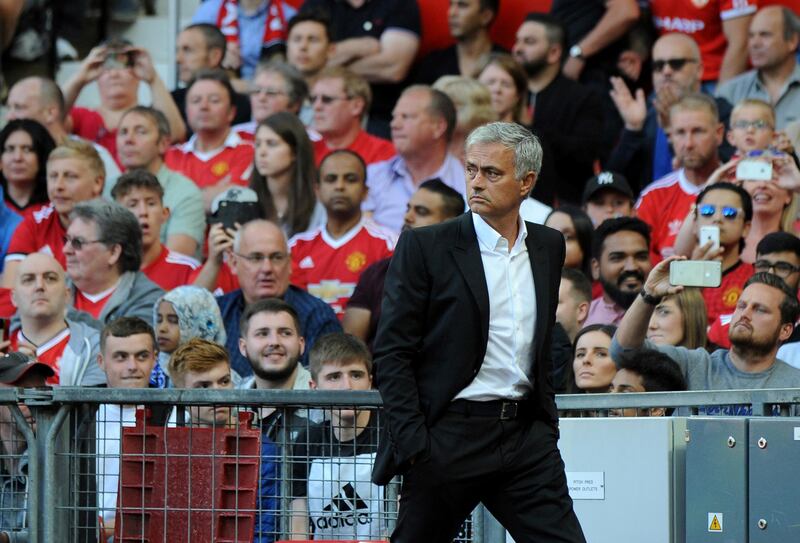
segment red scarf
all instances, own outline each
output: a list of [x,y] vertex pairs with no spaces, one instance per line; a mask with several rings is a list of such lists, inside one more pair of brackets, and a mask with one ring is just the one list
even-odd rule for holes
[[[265,25],[262,47],[267,48],[278,43],[285,43],[286,35],[286,23],[281,0],[270,0]],[[239,43],[238,6],[238,0],[223,0],[217,17],[217,21],[216,25],[225,36],[228,43]]]

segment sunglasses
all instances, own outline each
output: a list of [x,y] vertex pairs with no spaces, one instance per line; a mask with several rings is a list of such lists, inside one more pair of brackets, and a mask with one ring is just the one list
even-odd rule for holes
[[[711,217],[715,215],[718,208],[717,206],[710,204],[701,204],[697,209],[700,216],[707,217]],[[720,207],[723,218],[730,220],[734,220],[742,210],[737,208],[726,206]]]
[[324,105],[328,105],[332,103],[337,100],[348,100],[351,98],[348,96],[333,96],[321,94],[317,95],[309,95],[309,100],[311,104],[317,103],[318,98]]
[[103,240],[86,240],[80,237],[76,237],[64,236],[63,239],[65,245],[71,245],[75,251],[80,251],[86,246],[90,244],[100,243],[104,243]]
[[672,71],[678,71],[682,69],[687,63],[693,63],[697,60],[686,58],[673,58],[675,59],[658,60],[654,60],[652,63],[653,70],[656,72],[661,72],[668,65]]

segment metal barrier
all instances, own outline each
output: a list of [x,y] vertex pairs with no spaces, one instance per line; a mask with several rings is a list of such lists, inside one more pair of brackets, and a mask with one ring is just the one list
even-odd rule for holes
[[[217,390],[137,390],[63,387],[51,389],[0,389],[0,458],[4,465],[0,501],[12,496],[17,509],[0,502],[3,521],[10,511],[16,522],[2,526],[18,541],[44,542],[99,541],[115,536],[114,541],[273,541],[295,538],[386,540],[396,518],[398,483],[382,489],[368,482],[380,427],[380,395],[376,392]],[[595,416],[649,413],[656,409],[675,409],[693,413],[723,412],[729,406],[753,416],[789,414],[800,401],[800,389],[670,393],[570,395],[556,398],[563,416]],[[497,543],[505,540],[505,534],[480,506],[463,528],[458,541]],[[136,406],[147,406],[149,414],[136,420]],[[27,476],[13,469],[27,460]],[[27,410],[36,424],[28,423]]]

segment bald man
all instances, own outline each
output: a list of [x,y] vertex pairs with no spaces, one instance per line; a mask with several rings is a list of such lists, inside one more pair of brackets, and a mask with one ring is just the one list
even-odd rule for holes
[[[611,96],[624,123],[624,129],[619,142],[612,152],[606,169],[625,175],[636,193],[653,180],[662,177],[675,169],[674,157],[667,138],[669,127],[669,109],[683,96],[701,91],[701,79],[703,68],[699,47],[692,38],[684,34],[670,33],[659,38],[652,47],[653,71],[652,78],[654,91],[652,97],[646,98],[643,89],[638,89],[633,95],[621,78],[611,77],[612,88]],[[716,99],[721,122],[727,127],[732,107],[725,99]],[[723,163],[731,157],[734,150],[725,140],[719,150]]]
[[[67,112],[65,108],[63,93],[57,84],[51,79],[35,76],[22,79],[13,85],[9,91],[7,102],[7,120],[26,118],[37,121],[45,127],[59,146],[67,137],[81,139],[70,134],[66,126]],[[113,185],[120,173],[119,168],[107,149],[97,144],[90,142],[98,152],[104,164],[107,182]]]
[[99,350],[99,332],[86,324],[66,319],[66,313],[71,294],[67,285],[63,268],[51,255],[44,253],[34,253],[27,256],[20,262],[17,277],[11,293],[13,302],[17,307],[19,320],[10,332],[10,350],[25,352],[52,368],[55,374],[47,378],[47,385],[92,386],[105,384],[105,375],[96,363]]

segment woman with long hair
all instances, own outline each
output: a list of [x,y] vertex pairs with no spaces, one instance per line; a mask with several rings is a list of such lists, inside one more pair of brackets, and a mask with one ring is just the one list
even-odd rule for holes
[[491,104],[498,116],[500,121],[520,123],[526,125],[530,124],[531,120],[525,106],[528,88],[528,78],[523,68],[512,55],[504,53],[494,53],[476,78],[489,89],[491,96]]
[[316,200],[314,188],[318,180],[318,172],[315,164],[313,148],[304,126],[295,115],[287,112],[279,112],[268,117],[257,126],[254,140],[255,148],[254,170],[249,185],[256,193],[264,211],[264,216],[280,225],[288,237],[311,229],[324,224],[326,220],[325,208]]
[[564,237],[566,245],[566,250],[564,267],[576,269],[584,273],[589,280],[592,276],[590,266],[592,255],[592,239],[594,228],[590,219],[586,213],[578,207],[570,205],[564,205],[552,211],[545,220],[545,225],[560,231]]
[[29,119],[17,119],[9,122],[0,132],[0,179],[6,203],[15,211],[21,214],[32,213],[48,203],[46,171],[47,157],[55,147],[55,143],[46,128],[37,122]]
[[708,319],[704,299],[698,288],[685,288],[681,292],[664,297],[656,307],[650,319],[646,338],[657,345],[669,345],[686,347],[690,349],[705,348],[707,341],[707,331]]

